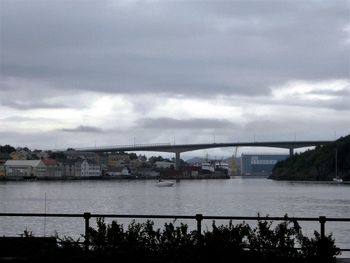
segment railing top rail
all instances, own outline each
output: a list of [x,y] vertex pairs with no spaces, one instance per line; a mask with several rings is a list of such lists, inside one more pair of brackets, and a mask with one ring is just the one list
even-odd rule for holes
[[0,213],[0,217],[79,217],[77,218],[85,216],[83,215],[85,214],[76,214],[58,213]]
[[[104,217],[105,218],[133,218],[166,219],[196,219],[196,215],[152,215],[142,214],[144,215],[136,214],[111,214],[89,213],[78,213],[73,214],[63,213],[0,213],[0,217],[72,217],[84,217],[85,214],[88,214],[90,218]],[[266,216],[213,216],[201,215],[201,219],[226,220],[273,220],[280,221],[285,220],[308,221],[319,221],[321,217],[290,217],[282,216],[284,217]],[[328,222],[334,221],[335,222],[350,222],[350,218],[345,218],[325,217],[325,220]]]

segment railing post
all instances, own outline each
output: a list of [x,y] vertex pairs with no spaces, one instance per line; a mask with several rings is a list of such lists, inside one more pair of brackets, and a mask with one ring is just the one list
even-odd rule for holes
[[85,242],[84,240],[85,249],[88,250],[89,248],[90,241],[89,232],[89,221],[91,217],[91,213],[87,212],[84,213],[85,225]]
[[325,253],[328,253],[325,250],[325,228],[326,218],[325,216],[321,216],[319,217],[320,227],[320,234],[321,238],[320,243],[320,254],[321,258],[323,257]]
[[325,228],[326,218],[325,216],[321,216],[319,217],[320,227],[320,231],[321,239],[323,240],[325,237]]
[[201,223],[203,218],[203,215],[201,214],[196,214],[195,218],[197,222],[197,236],[199,240],[201,236],[201,231],[202,233],[201,229],[202,227]]

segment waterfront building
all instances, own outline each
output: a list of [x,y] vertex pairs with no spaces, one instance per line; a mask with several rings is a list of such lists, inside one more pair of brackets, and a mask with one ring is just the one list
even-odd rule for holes
[[76,178],[80,178],[81,174],[81,161],[66,160],[62,165],[62,176],[65,178],[69,178],[73,179]]
[[251,175],[262,176],[269,176],[272,172],[272,170],[276,163],[279,161],[287,159],[289,157],[288,155],[266,154],[242,154],[241,161],[241,167],[242,175],[246,175],[247,176]]
[[31,158],[31,154],[28,152],[22,149],[17,149],[17,150],[11,153],[10,156],[12,160],[27,160]]
[[80,159],[80,158],[76,160],[69,160],[65,161],[62,165],[63,171],[63,177],[66,178],[75,179],[93,177],[97,177],[101,176],[101,168],[99,164],[96,161],[88,159]]
[[0,164],[0,178],[4,178],[6,174],[5,171],[5,166],[2,164]]
[[175,167],[175,163],[174,162],[162,161],[156,161],[155,163],[155,167],[161,169],[168,169],[173,168]]
[[[62,178],[63,171],[62,170],[62,166],[57,160],[53,159],[44,159],[42,160],[45,165],[47,170],[44,178],[51,179],[58,179]],[[38,178],[40,178],[39,176]]]
[[129,169],[126,167],[114,167],[107,171],[109,172],[105,173],[109,176],[127,176],[131,175]]
[[97,177],[101,176],[101,168],[99,164],[95,161],[87,159],[86,159],[81,162],[81,177]]
[[9,179],[22,179],[28,177],[44,177],[46,174],[47,168],[45,164],[44,164],[42,160],[8,160],[5,164],[6,178]]

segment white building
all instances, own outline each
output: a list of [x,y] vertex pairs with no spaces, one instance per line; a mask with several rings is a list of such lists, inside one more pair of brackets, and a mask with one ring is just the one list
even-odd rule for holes
[[9,179],[22,179],[26,177],[45,177],[46,175],[47,169],[46,165],[41,161],[43,160],[9,160],[3,165],[5,166],[6,176]]
[[155,164],[156,168],[168,169],[172,167],[175,167],[175,164],[173,162],[161,161],[156,161]]
[[101,169],[100,165],[96,162],[88,159],[86,159],[82,161],[81,166],[81,177],[97,177],[101,176]]
[[115,167],[117,168],[110,169],[107,173],[107,175],[112,176],[129,176],[130,174],[129,169],[126,167]]

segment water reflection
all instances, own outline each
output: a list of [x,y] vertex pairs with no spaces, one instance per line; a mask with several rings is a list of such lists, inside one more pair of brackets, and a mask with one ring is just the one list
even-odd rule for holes
[[[287,214],[291,216],[308,216],[349,217],[350,211],[350,204],[349,185],[341,185],[321,182],[281,182],[264,179],[254,178],[248,179],[238,178],[229,180],[184,180],[169,188],[158,188],[154,186],[155,181],[83,181],[49,182],[0,182],[0,212],[44,212],[44,196],[47,195],[47,213],[82,213],[88,211],[94,213],[138,214],[168,214],[191,215],[198,213],[209,215],[256,216],[258,212],[262,215],[281,216]],[[0,225],[0,235],[16,235],[20,233],[26,228],[39,235],[43,233],[43,220],[28,218],[2,218]],[[56,230],[60,235],[72,235],[79,236],[83,231],[83,220],[77,219],[50,218],[46,220],[46,233],[52,233]],[[349,223],[333,224],[328,227],[330,223],[326,223],[326,229],[334,232],[337,241],[350,247]],[[306,228],[312,231],[320,226],[306,224]]]

